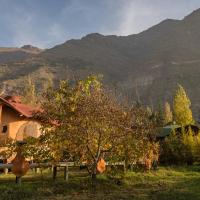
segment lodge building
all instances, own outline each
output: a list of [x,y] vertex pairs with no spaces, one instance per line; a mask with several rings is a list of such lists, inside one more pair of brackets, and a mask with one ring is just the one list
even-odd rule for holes
[[35,137],[39,137],[41,133],[40,128],[41,127],[39,121],[38,122],[35,118],[34,120],[34,114],[40,110],[38,108],[34,108],[28,105],[22,103],[20,97],[18,96],[7,96],[3,97],[0,97],[0,143],[5,142],[8,137],[17,141],[25,140],[24,139],[29,136]]

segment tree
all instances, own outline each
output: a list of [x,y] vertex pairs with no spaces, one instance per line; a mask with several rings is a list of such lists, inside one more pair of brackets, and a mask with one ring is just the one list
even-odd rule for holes
[[146,110],[141,107],[127,108],[123,107],[116,99],[116,98],[105,90],[97,77],[91,76],[86,79],[79,81],[73,85],[69,85],[66,81],[61,81],[59,88],[50,88],[46,93],[42,105],[43,111],[40,117],[42,121],[43,133],[43,137],[47,141],[45,148],[50,150],[49,152],[53,162],[58,162],[62,160],[69,160],[77,162],[85,162],[89,173],[92,177],[96,177],[97,171],[97,165],[100,159],[120,161],[125,160],[128,165],[141,158],[145,158],[154,147],[154,140],[152,139],[153,129],[153,125]]
[[181,142],[183,143],[184,147],[182,150],[184,154],[185,159],[183,160],[188,164],[192,164],[194,162],[195,148],[196,143],[196,139],[193,132],[192,131],[191,127],[189,127],[188,130],[183,132],[182,135],[182,139],[181,137],[182,141]]
[[160,103],[158,107],[157,112],[156,110],[154,117],[155,115],[155,119],[158,127],[159,125],[161,128],[164,124],[164,116],[163,107],[161,103]]
[[36,105],[37,103],[37,97],[35,85],[30,75],[28,75],[27,78],[25,85],[23,97],[23,102],[31,105]]
[[194,123],[193,117],[192,116],[192,112],[190,108],[191,104],[190,100],[187,95],[184,89],[181,85],[178,85],[178,88],[175,95],[173,105],[174,114],[174,118],[177,124],[182,125],[182,126]]
[[156,124],[154,120],[149,115],[148,110],[142,107],[133,107],[126,111],[126,118],[124,121],[124,125],[125,129],[123,132],[124,134],[121,140],[121,142],[118,148],[117,147],[118,152],[116,152],[117,157],[118,161],[124,160],[125,162],[126,167],[131,166],[135,163],[140,161],[144,161],[146,159],[150,159],[151,161],[155,159],[157,159],[159,152],[159,146],[157,142],[156,144],[155,132]]
[[37,138],[31,137],[27,137],[25,140],[26,143],[21,147],[23,154],[25,157],[30,159],[34,162],[36,163],[40,163],[48,161],[51,161],[52,159],[51,155],[50,150],[47,145],[47,141],[48,142],[44,136],[45,135],[41,135],[41,136]]
[[176,135],[175,129],[171,134],[162,141],[161,150],[160,160],[162,163],[169,164],[181,164],[185,162],[185,159],[183,154],[184,146],[182,142],[181,136],[180,138],[177,134]]
[[173,116],[170,106],[171,105],[167,102],[165,102],[164,109],[164,124],[166,124],[173,121]]
[[16,143],[13,139],[9,138],[6,138],[6,140],[2,142],[1,140],[0,144],[0,148],[1,148],[0,154],[1,158],[6,159],[12,158],[11,157],[15,151],[16,147]]
[[194,155],[194,159],[196,162],[200,162],[200,153],[199,155],[200,149],[200,134],[199,132],[196,136],[195,134],[195,140]]
[[168,164],[191,164],[194,162],[199,162],[200,158],[199,154],[200,146],[200,133],[193,132],[191,127],[189,126],[186,128],[182,127],[180,132],[176,132],[175,129],[163,142],[162,140],[160,161],[165,163]]
[[101,157],[104,157],[109,154],[117,147],[120,142],[121,135],[123,128],[121,121],[123,121],[126,114],[124,113],[122,108],[117,101],[104,90],[101,84],[95,76],[89,76],[86,80],[78,81],[75,85],[71,86],[66,81],[62,81],[58,89],[50,88],[45,95],[44,103],[42,103],[43,111],[42,115],[40,116],[43,121],[44,136],[48,139],[47,147],[50,151],[53,161],[57,162],[61,160],[65,157],[67,160],[71,160],[79,162],[86,162],[88,170],[92,177],[95,177],[97,173],[97,164]]

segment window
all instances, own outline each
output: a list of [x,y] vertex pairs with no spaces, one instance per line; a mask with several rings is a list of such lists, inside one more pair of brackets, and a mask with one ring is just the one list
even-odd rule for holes
[[7,133],[8,128],[7,125],[4,125],[2,128],[2,133],[5,133],[3,134]]

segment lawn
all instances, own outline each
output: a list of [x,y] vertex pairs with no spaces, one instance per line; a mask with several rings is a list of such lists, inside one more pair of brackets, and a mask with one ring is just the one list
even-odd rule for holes
[[21,187],[16,185],[14,182],[15,178],[12,174],[4,175],[0,175],[0,200],[23,200],[27,199],[32,200],[38,200],[42,199],[47,200],[62,200],[66,199],[79,200],[84,200],[88,199],[101,200],[105,199],[110,200],[128,199],[145,200],[149,199],[154,200],[160,199],[161,200],[196,200],[200,199],[200,166],[195,166],[191,167],[161,167],[156,171],[144,172],[146,173],[138,172],[127,172],[122,180],[109,178],[105,175],[100,175],[94,184],[92,183],[89,177],[84,173],[75,172],[71,173],[68,182],[64,181],[60,171],[57,181],[53,181],[51,177],[50,171],[45,171],[43,175],[30,172],[23,178]]

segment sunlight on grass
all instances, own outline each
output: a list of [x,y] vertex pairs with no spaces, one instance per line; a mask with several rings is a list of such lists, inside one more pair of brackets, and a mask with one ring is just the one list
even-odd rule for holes
[[70,176],[69,182],[65,182],[62,176],[62,172],[59,172],[58,179],[54,182],[51,176],[50,170],[45,170],[43,174],[30,172],[23,178],[21,188],[15,184],[15,178],[12,174],[4,175],[0,174],[0,200],[7,200],[16,199],[25,200],[56,199],[62,200],[67,199],[108,199],[112,200],[117,199],[129,199],[144,200],[151,199],[155,200],[160,199],[164,200],[173,199],[185,199],[187,200],[200,199],[200,180],[199,165],[194,167],[160,167],[158,171],[142,172],[128,172],[122,177],[112,178],[105,175],[99,175],[97,180],[93,183],[87,174],[84,175],[73,173]]

